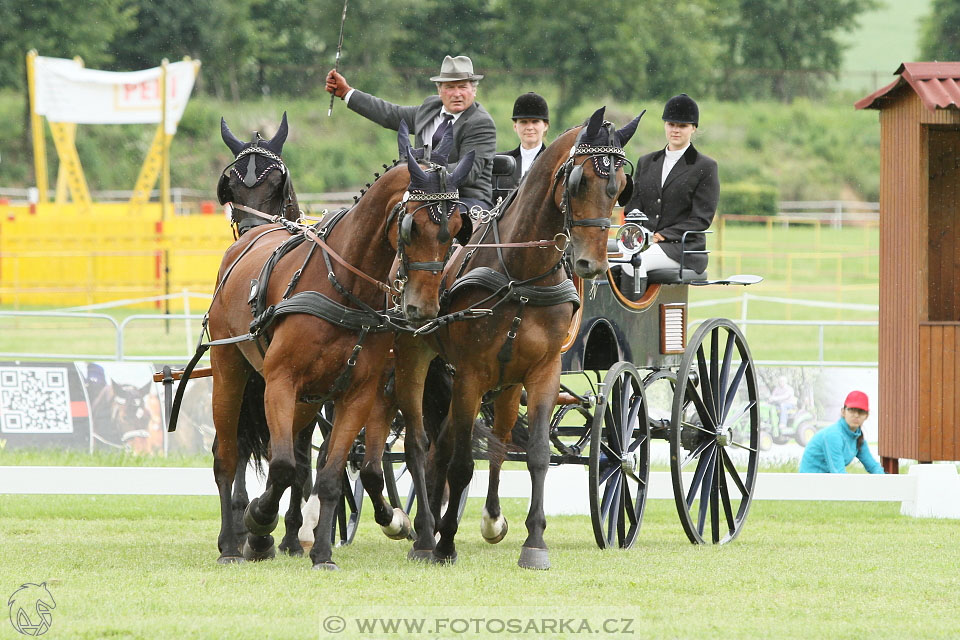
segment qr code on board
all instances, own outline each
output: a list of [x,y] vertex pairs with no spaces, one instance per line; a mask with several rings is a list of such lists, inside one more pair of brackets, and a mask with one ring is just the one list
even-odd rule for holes
[[51,367],[0,367],[0,432],[7,433],[35,434],[72,433],[73,429],[71,414],[67,368]]

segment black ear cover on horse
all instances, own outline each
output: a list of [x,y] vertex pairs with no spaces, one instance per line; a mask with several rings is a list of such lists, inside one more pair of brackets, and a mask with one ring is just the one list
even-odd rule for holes
[[217,194],[219,203],[222,205],[232,201],[232,193],[229,184],[229,176],[227,172],[224,172],[219,179],[217,187]]
[[452,188],[457,188],[471,171],[474,161],[476,153],[476,150],[472,150],[459,160],[457,165],[449,178],[450,183],[452,183]]
[[642,117],[647,112],[644,109],[638,116],[622,128],[616,131],[616,142],[621,148],[625,147],[634,134]]
[[221,118],[221,135],[223,140],[230,150],[235,156],[238,155],[246,143],[238,139],[230,130],[222,116]]
[[586,129],[586,134],[585,138],[587,142],[591,142],[595,140],[604,122],[605,105],[594,112],[594,113],[587,122]]
[[283,145],[286,139],[288,134],[287,114],[285,111],[283,114],[281,123],[275,135],[268,141],[264,141],[264,146],[278,155],[281,155]]
[[411,149],[408,145],[406,149],[407,165],[411,180],[411,184],[418,185],[424,185],[429,182],[429,178],[427,175],[419,165]]

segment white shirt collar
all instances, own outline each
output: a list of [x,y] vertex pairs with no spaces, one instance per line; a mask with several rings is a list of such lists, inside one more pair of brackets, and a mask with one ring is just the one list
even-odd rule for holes
[[690,146],[690,142],[686,146],[679,150],[672,150],[667,147],[665,149],[666,156],[670,159],[675,161],[681,157],[687,150]]

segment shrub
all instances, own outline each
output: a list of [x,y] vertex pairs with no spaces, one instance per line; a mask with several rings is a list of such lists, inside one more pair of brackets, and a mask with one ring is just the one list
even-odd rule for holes
[[727,215],[776,215],[778,211],[778,193],[776,187],[769,185],[743,182],[721,185],[721,190],[718,209],[720,213]]

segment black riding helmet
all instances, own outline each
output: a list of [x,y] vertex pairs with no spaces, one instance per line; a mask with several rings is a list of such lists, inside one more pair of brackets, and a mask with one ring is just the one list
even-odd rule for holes
[[547,102],[543,97],[533,92],[529,92],[519,96],[514,103],[512,120],[525,119],[541,119],[549,124],[549,115]]
[[673,97],[666,102],[662,116],[662,120],[666,122],[685,123],[690,123],[698,128],[699,114],[698,104],[684,92]]

